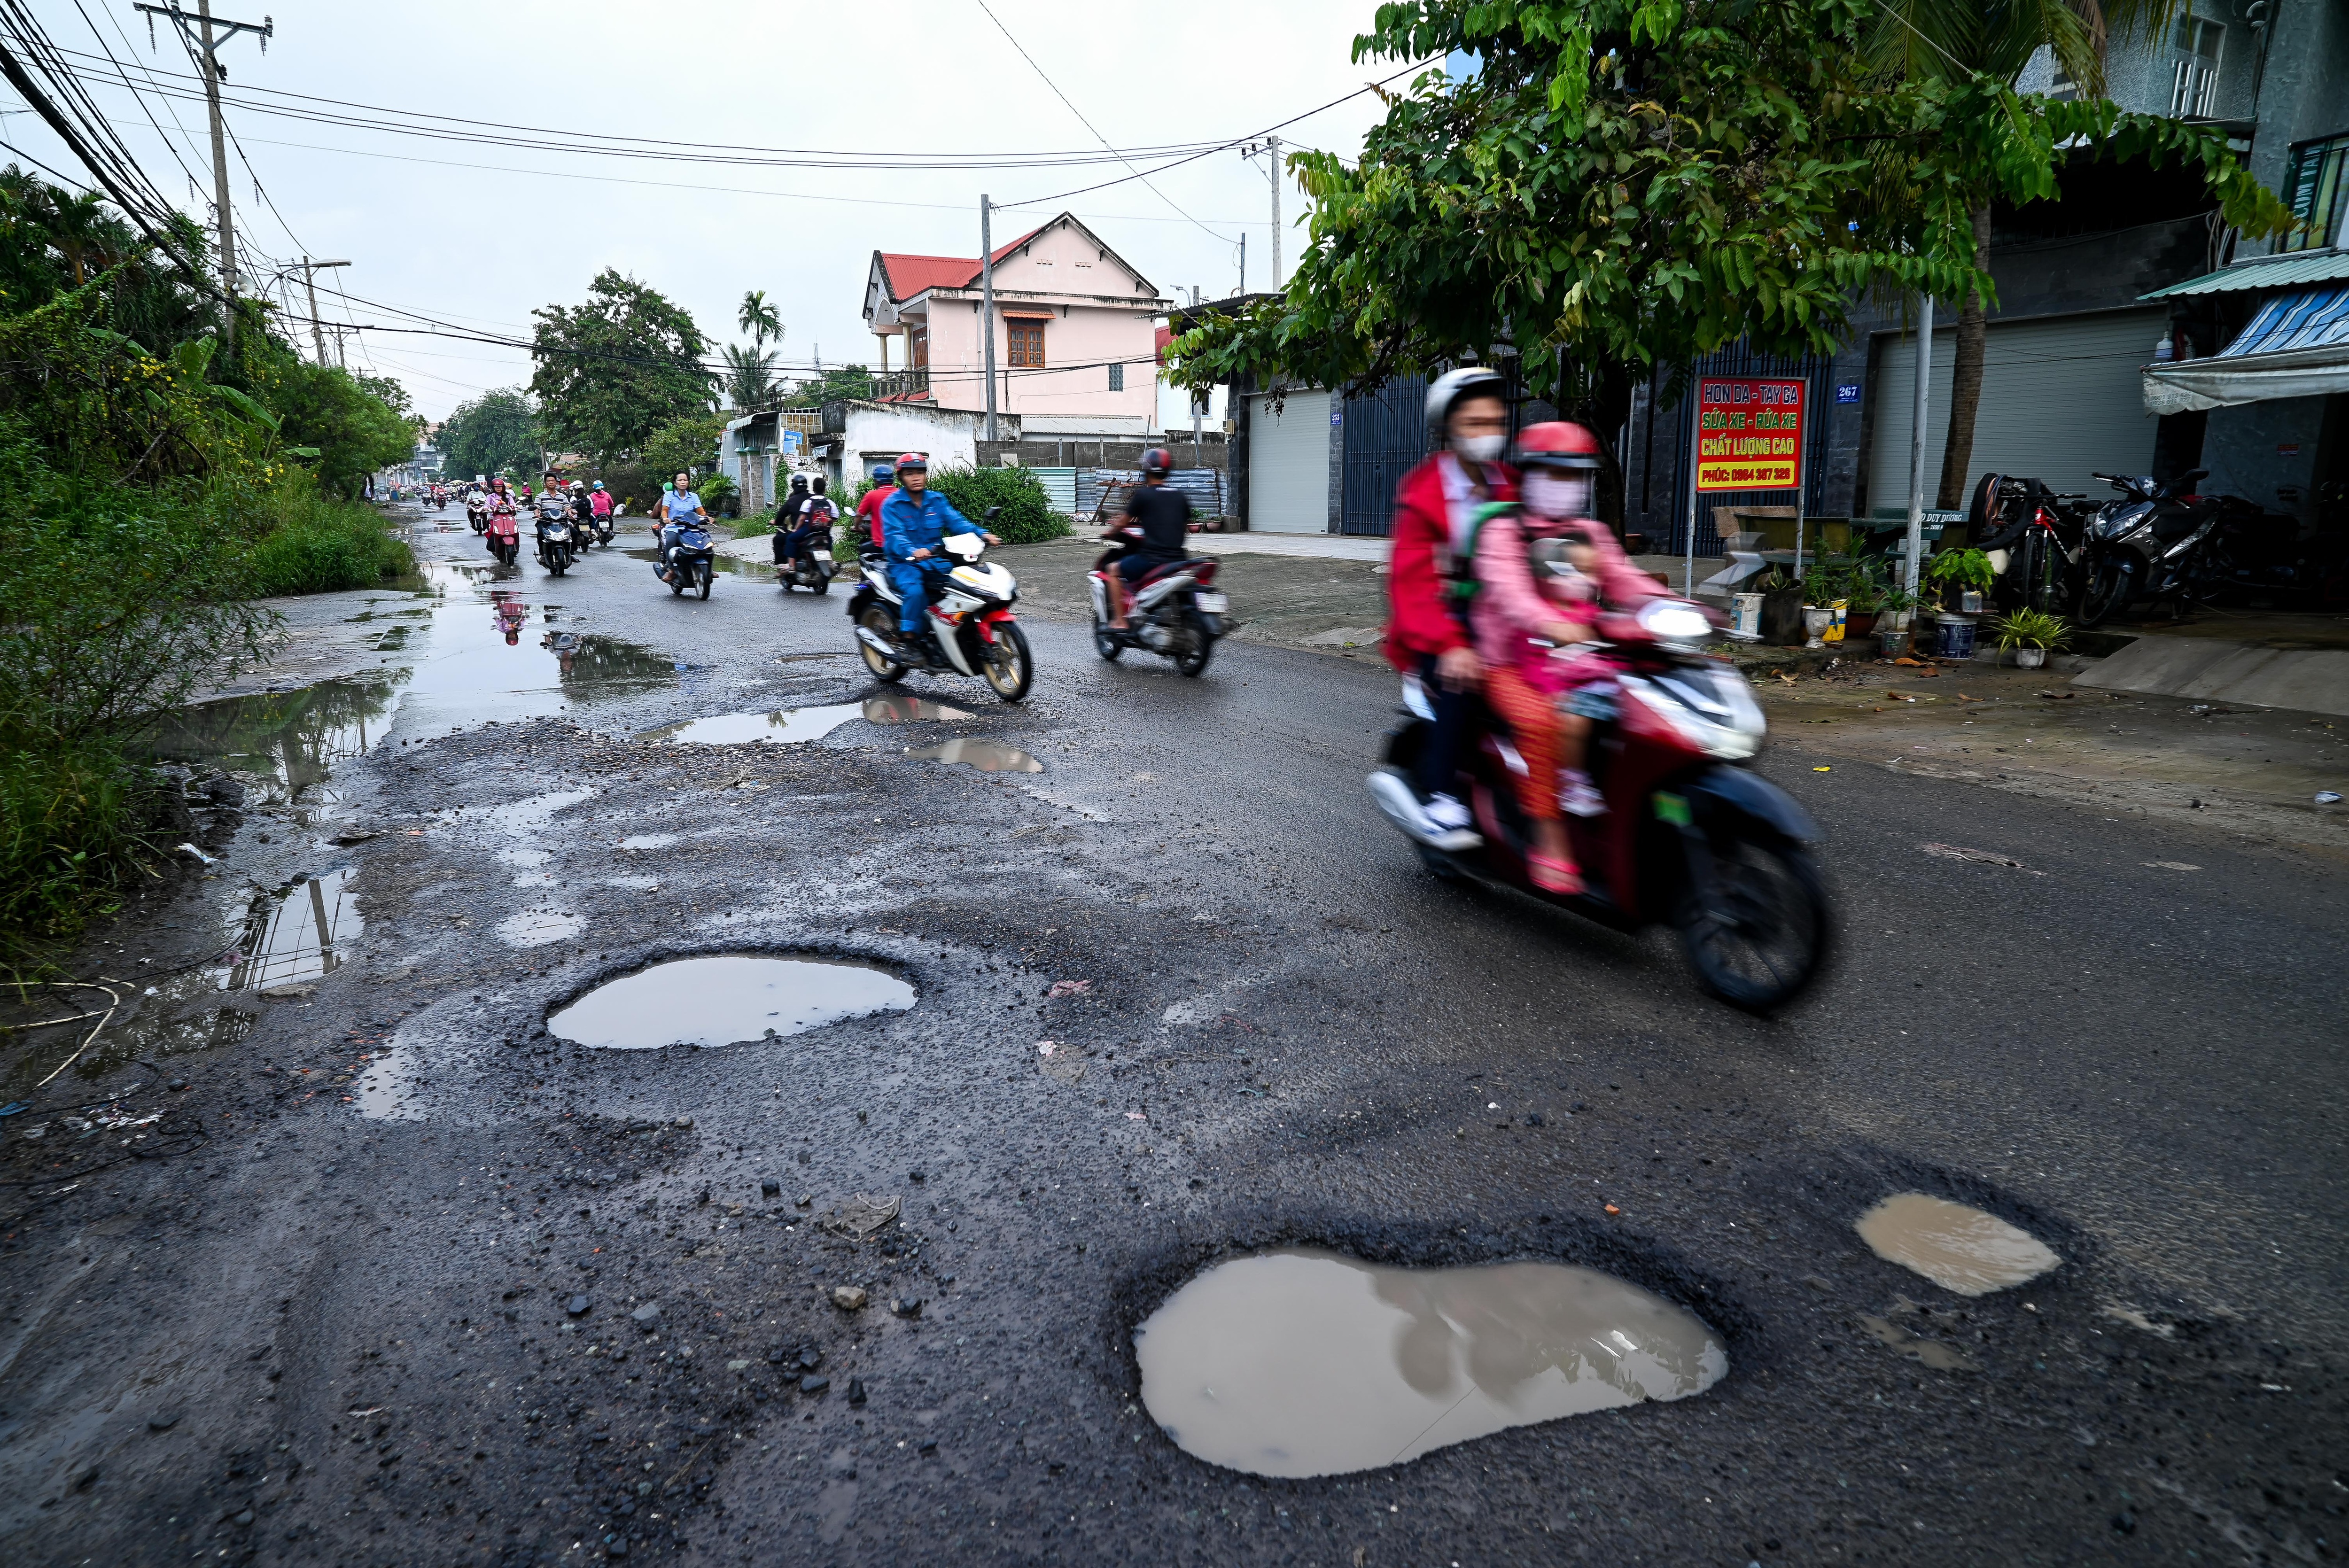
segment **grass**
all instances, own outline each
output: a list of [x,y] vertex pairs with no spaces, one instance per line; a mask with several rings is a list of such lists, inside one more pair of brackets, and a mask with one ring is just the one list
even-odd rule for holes
[[409,545],[388,528],[378,512],[366,503],[325,498],[305,487],[285,486],[264,498],[258,520],[264,526],[252,554],[252,593],[258,598],[369,588],[414,572],[414,559]]
[[13,970],[36,969],[48,944],[78,935],[89,917],[112,913],[118,892],[168,850],[165,794],[109,739],[90,738],[59,748],[12,748],[0,753],[0,964]]

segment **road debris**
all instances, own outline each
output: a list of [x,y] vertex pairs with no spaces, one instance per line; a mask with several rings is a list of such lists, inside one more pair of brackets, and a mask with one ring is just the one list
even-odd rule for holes
[[1994,852],[1934,842],[1920,844],[1921,851],[1938,857],[1994,865],[2024,872],[2028,874],[2042,875],[2046,873],[2027,867],[2018,860]]
[[858,1193],[822,1222],[823,1227],[836,1233],[861,1240],[872,1236],[899,1218],[902,1208],[901,1197],[894,1194],[882,1196]]

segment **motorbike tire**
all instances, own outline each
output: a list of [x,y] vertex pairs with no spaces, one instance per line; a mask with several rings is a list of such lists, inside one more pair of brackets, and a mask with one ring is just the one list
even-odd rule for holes
[[681,569],[672,565],[667,581],[673,596],[681,596],[685,589],[687,573]]
[[[893,683],[901,680],[907,672],[907,665],[891,659],[859,638],[856,645],[870,673],[879,681]],[[874,633],[885,640],[890,639],[895,629],[895,607],[877,601],[866,608],[858,618],[859,626]]]
[[710,563],[704,563],[697,570],[698,597],[706,602],[710,596],[714,580],[714,565]]
[[986,663],[984,674],[989,686],[1006,702],[1020,702],[1031,690],[1034,673],[1032,655],[1023,631],[1016,623],[1005,622],[996,628],[996,645],[1004,656]]
[[1826,956],[1832,933],[1826,889],[1816,861],[1807,851],[1780,839],[1734,831],[1726,836],[1707,836],[1713,861],[1713,896],[1709,904],[1697,893],[1693,877],[1674,919],[1685,954],[1705,989],[1718,998],[1746,1012],[1765,1013],[1790,1002],[1816,976]]
[[1113,663],[1118,661],[1123,650],[1123,646],[1096,613],[1092,621],[1092,635],[1093,647],[1098,655],[1105,661]]
[[818,596],[828,596],[831,579],[820,576],[817,582],[812,585],[812,592]]
[[1205,672],[1213,655],[1216,640],[1205,632],[1195,614],[1190,619],[1189,633],[1194,641],[1190,648],[1175,655],[1174,662],[1178,673],[1184,676],[1195,678]]
[[2090,629],[2099,626],[2124,607],[2128,601],[2131,578],[2117,558],[2109,558],[2100,563],[2084,588],[2076,619],[2081,627]]

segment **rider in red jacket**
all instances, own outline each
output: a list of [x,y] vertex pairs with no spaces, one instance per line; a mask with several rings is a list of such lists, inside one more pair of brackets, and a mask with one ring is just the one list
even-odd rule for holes
[[1384,650],[1395,668],[1421,683],[1436,720],[1410,788],[1386,772],[1371,776],[1371,787],[1408,820],[1418,821],[1424,840],[1438,849],[1464,850],[1480,843],[1465,807],[1450,793],[1456,748],[1484,672],[1469,629],[1454,612],[1445,590],[1479,505],[1516,500],[1515,476],[1501,459],[1507,440],[1503,378],[1488,366],[1470,366],[1449,371],[1430,386],[1424,410],[1434,453],[1406,474],[1397,487],[1389,573],[1390,614]]

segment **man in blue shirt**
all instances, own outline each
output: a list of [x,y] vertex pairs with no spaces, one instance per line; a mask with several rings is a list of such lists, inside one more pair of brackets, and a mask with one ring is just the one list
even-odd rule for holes
[[657,573],[665,582],[669,576],[668,555],[679,530],[696,521],[707,524],[707,513],[699,498],[689,487],[689,474],[679,472],[670,486],[666,486],[659,503],[662,518]]
[[927,655],[939,655],[925,614],[930,598],[930,575],[948,571],[953,563],[940,552],[944,539],[948,534],[978,533],[991,544],[1001,541],[963,516],[943,495],[926,490],[927,464],[924,455],[909,452],[899,457],[895,467],[896,488],[881,508],[883,541],[891,583],[900,595],[899,640]]

